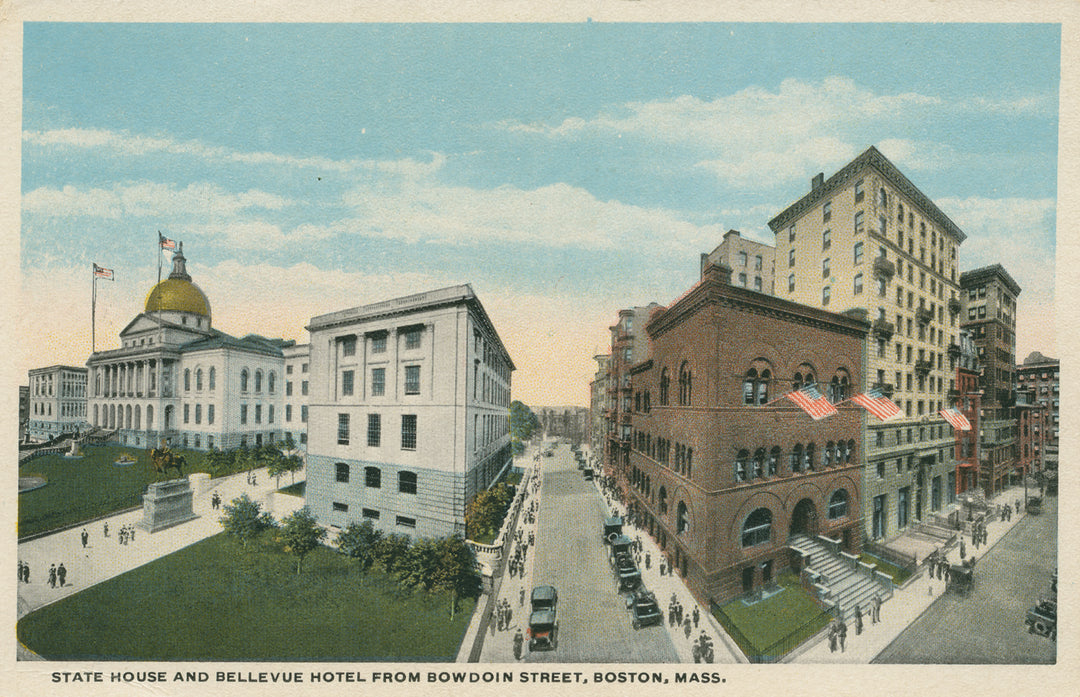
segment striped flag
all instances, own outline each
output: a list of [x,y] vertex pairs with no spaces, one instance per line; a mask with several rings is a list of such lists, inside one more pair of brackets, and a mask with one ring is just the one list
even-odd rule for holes
[[954,406],[949,408],[940,410],[938,413],[957,430],[966,431],[971,431],[971,425],[967,418],[958,410]]
[[175,250],[177,245],[176,241],[170,239],[163,236],[159,230],[159,245],[161,249],[171,250]]
[[895,402],[884,396],[878,390],[872,389],[865,393],[854,396],[850,399],[867,410],[881,421],[887,421],[900,416],[902,412]]
[[94,263],[93,266],[94,274],[95,278],[100,278],[110,280],[115,280],[114,275],[114,270],[101,267]]
[[799,390],[784,395],[794,402],[814,420],[821,420],[838,412],[829,400],[820,393],[814,385],[807,385]]

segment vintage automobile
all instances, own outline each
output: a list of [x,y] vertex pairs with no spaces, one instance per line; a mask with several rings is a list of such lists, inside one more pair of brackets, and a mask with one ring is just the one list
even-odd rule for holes
[[1028,610],[1026,621],[1029,632],[1038,634],[1056,641],[1056,601],[1051,599],[1041,599],[1036,606]]
[[1042,501],[1041,497],[1028,497],[1026,505],[1026,511],[1031,514],[1036,515],[1041,514],[1041,509]]
[[654,594],[641,587],[627,597],[626,606],[631,611],[632,625],[635,630],[645,626],[663,623],[663,614],[659,607]]
[[556,620],[556,612],[554,608],[536,610],[531,613],[529,623],[528,634],[530,651],[545,650],[553,650],[557,647],[558,624]]
[[950,566],[949,573],[946,583],[946,589],[965,596],[969,595],[973,587],[973,566],[966,564],[958,565],[954,564]]
[[629,553],[623,553],[616,556],[614,560],[614,572],[616,580],[617,593],[631,592],[638,588],[641,584],[641,574]]
[[555,610],[557,605],[558,597],[557,591],[553,586],[547,585],[533,587],[530,599],[532,611],[546,609]]
[[603,529],[603,539],[605,543],[609,543],[622,533],[623,519],[618,516],[605,518]]
[[583,471],[583,476],[585,481],[592,481],[594,477],[594,469],[587,467]]
[[621,554],[629,554],[631,546],[633,543],[630,538],[622,534],[618,534],[613,538],[609,539],[610,551],[609,561],[614,565],[616,557]]

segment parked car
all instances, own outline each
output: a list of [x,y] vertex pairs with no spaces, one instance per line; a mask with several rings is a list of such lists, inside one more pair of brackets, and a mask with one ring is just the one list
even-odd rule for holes
[[641,584],[641,574],[629,553],[622,553],[615,557],[613,567],[616,580],[617,593],[631,592],[638,588]]
[[603,538],[605,543],[610,543],[622,533],[623,519],[618,516],[605,518],[603,529]]
[[1036,633],[1056,641],[1056,601],[1049,599],[1041,599],[1037,605],[1028,610],[1026,621],[1029,633]]
[[632,625],[635,630],[642,627],[662,623],[663,615],[659,607],[654,594],[642,587],[628,596],[626,604],[631,613]]
[[610,548],[610,553],[609,560],[613,566],[617,556],[621,554],[629,554],[632,543],[631,539],[625,535],[620,534],[609,540]]
[[534,587],[531,594],[531,607],[532,611],[547,609],[555,610],[557,605],[558,597],[557,591],[553,586],[547,585],[543,585]]
[[545,650],[554,650],[557,645],[558,626],[555,608],[543,609],[533,611],[530,616],[528,632],[530,651]]
[[594,477],[594,469],[587,467],[583,471],[584,481],[592,481]]

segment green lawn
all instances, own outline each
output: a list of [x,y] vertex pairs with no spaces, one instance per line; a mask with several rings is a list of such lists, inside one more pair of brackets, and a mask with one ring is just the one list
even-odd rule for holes
[[295,560],[278,549],[270,539],[255,541],[245,551],[235,539],[220,534],[32,613],[17,624],[19,641],[50,660],[216,660],[349,661],[386,660],[453,661],[469,622],[475,600],[461,600],[455,619],[450,622],[448,596],[404,589],[380,571],[361,574],[355,561],[321,547],[305,559],[303,575],[295,574]]
[[[745,653],[752,655],[771,648],[778,642],[798,630],[798,635],[793,637],[790,645],[784,650],[790,650],[815,634],[828,624],[829,617],[821,617],[822,609],[802,586],[795,574],[784,574],[777,580],[784,590],[763,601],[747,606],[740,600],[731,601],[721,608],[731,622],[754,646],[740,646]],[[717,613],[717,620],[725,624],[724,618]],[[817,617],[820,621],[812,622]]]
[[305,494],[305,481],[301,481],[278,490],[278,492],[303,498]]
[[896,566],[866,553],[860,555],[860,560],[868,564],[875,565],[879,571],[891,577],[895,585],[900,586],[911,576],[911,573]]

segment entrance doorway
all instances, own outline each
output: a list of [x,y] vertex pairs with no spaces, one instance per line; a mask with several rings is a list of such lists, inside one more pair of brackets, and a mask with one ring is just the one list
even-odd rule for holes
[[808,498],[804,498],[797,503],[794,509],[791,520],[789,531],[789,536],[801,534],[813,537],[817,534],[817,515],[816,508],[812,500]]

